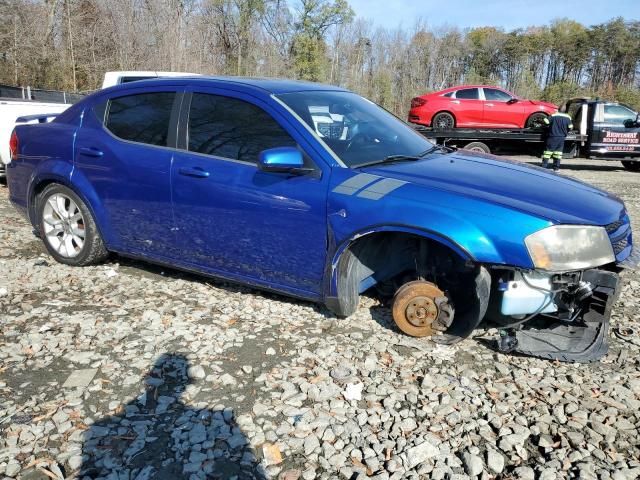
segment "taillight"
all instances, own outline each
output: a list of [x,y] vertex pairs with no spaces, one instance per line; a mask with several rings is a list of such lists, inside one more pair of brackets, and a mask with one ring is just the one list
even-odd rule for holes
[[16,131],[14,130],[11,135],[9,143],[9,147],[10,155],[11,160],[16,160],[18,156],[18,149],[19,145],[18,138]]
[[415,108],[420,107],[426,104],[428,102],[425,99],[418,97],[411,99],[411,108]]

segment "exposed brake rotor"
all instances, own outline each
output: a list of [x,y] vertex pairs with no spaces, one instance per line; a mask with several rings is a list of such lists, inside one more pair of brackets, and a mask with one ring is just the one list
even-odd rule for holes
[[435,284],[419,280],[407,283],[400,288],[394,296],[392,310],[394,321],[403,332],[414,337],[423,337],[446,331],[453,322],[454,310],[445,294]]

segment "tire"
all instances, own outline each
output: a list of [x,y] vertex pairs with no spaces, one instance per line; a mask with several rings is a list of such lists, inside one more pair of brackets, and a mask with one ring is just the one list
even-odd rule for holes
[[359,303],[359,298],[358,285],[354,279],[357,277],[357,259],[351,250],[347,249],[341,257],[338,266],[337,293],[337,297],[330,308],[339,318],[347,318],[358,310]]
[[436,114],[433,118],[431,123],[434,130],[442,131],[445,130],[449,130],[455,128],[455,117],[451,114],[447,112],[441,112]]
[[491,152],[490,147],[486,144],[482,142],[471,142],[464,146],[464,150],[466,150],[490,154]]
[[544,121],[548,116],[546,113],[538,112],[531,115],[527,120],[525,127],[526,128],[538,129],[544,127]]
[[622,164],[624,168],[630,171],[636,172],[640,172],[640,161],[621,161]]
[[60,263],[73,266],[85,266],[98,263],[105,259],[108,254],[91,213],[82,199],[70,189],[62,185],[53,183],[49,185],[37,196],[36,203],[37,227],[46,248],[50,255]]

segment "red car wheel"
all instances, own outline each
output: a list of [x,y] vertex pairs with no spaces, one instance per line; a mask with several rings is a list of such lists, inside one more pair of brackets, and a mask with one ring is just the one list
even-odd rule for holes
[[447,130],[455,128],[455,119],[453,115],[447,112],[441,112],[436,114],[433,118],[432,123],[432,127],[436,130]]

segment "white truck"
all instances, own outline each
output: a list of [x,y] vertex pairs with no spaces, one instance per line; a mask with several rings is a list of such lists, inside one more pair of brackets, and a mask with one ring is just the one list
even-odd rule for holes
[[[30,119],[28,117],[33,116],[52,115],[46,119],[49,121],[69,107],[72,103],[59,103],[41,102],[25,99],[0,98],[0,178],[5,177],[6,165],[10,162],[9,145],[10,137],[18,119],[24,118],[20,123],[31,123],[43,120]],[[114,71],[105,73],[102,89],[128,82],[160,77],[183,76],[192,76],[197,74],[178,72],[141,71]]]

